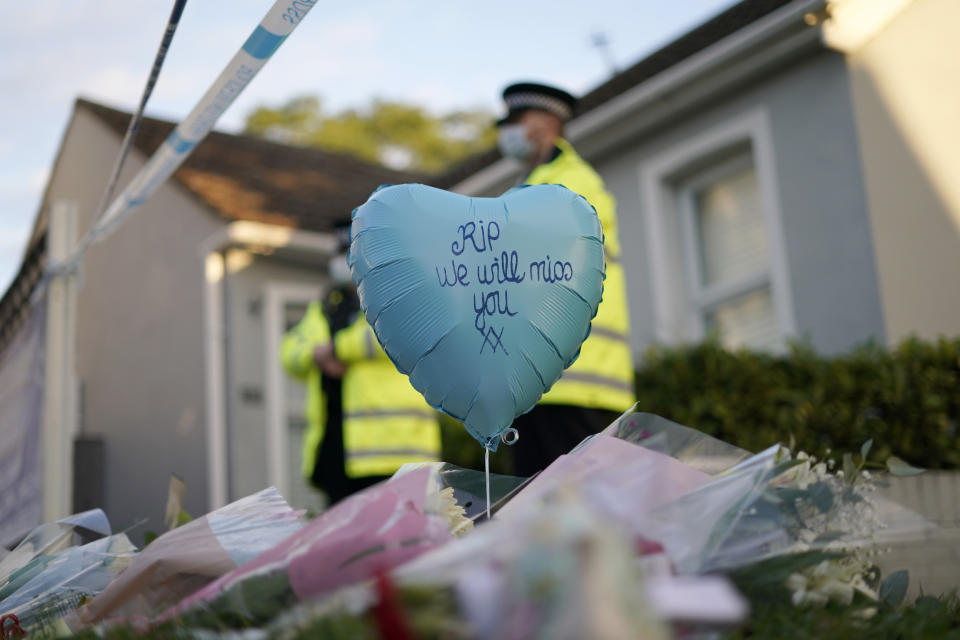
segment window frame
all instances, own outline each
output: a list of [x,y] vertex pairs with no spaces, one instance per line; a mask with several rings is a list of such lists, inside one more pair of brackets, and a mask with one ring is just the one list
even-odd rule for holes
[[288,416],[290,412],[283,384],[286,373],[283,368],[280,355],[284,333],[283,306],[290,302],[307,304],[320,298],[324,286],[285,281],[268,281],[264,286],[263,328],[265,344],[265,369],[266,381],[264,399],[266,442],[265,460],[268,480],[288,501],[291,497],[290,470],[287,463],[288,441]]
[[[769,117],[765,109],[761,107],[690,134],[647,158],[639,166],[642,211],[654,309],[654,334],[658,342],[669,344],[701,341],[705,335],[705,313],[722,302],[769,285],[781,340],[779,350],[785,348],[786,340],[796,335],[788,265]],[[702,266],[699,251],[693,252],[690,247],[699,247],[695,234],[693,192],[691,185],[705,184],[708,180],[731,170],[727,163],[734,163],[746,150],[757,174],[758,195],[763,214],[769,260],[766,276],[756,275],[733,283],[727,283],[702,291],[698,284]]]
[[[704,188],[715,184],[748,168],[757,169],[753,154],[750,150],[734,152],[692,177],[678,184],[676,191],[684,246],[683,251],[686,262],[685,274],[687,278],[689,314],[688,322],[695,340],[702,340],[706,335],[706,314],[725,303],[755,291],[770,289],[772,296],[772,285],[770,271],[769,245],[765,246],[768,252],[766,267],[732,281],[714,284],[704,284],[703,277],[705,271],[703,242],[698,229],[697,218],[696,194]],[[758,174],[757,178],[758,198],[760,187]]]

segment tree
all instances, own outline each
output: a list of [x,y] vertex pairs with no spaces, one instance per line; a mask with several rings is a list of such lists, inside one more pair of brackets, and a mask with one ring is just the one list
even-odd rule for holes
[[246,133],[293,145],[313,146],[331,151],[347,153],[397,169],[432,173],[443,171],[462,159],[492,147],[497,137],[492,114],[482,110],[461,110],[437,116],[416,105],[376,99],[365,109],[349,109],[333,114],[325,114],[320,100],[314,96],[299,96],[278,107],[260,106],[247,116],[245,128]]

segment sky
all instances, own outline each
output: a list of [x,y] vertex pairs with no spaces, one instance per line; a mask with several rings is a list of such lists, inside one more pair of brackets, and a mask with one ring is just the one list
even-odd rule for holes
[[[417,103],[439,114],[459,108],[482,108],[500,112],[499,93],[505,85],[522,79],[549,82],[581,96],[611,75],[610,59],[621,70],[733,4],[735,0],[580,0],[490,0],[472,4],[457,0],[425,0],[409,3],[373,1],[318,3],[216,124],[218,131],[238,132],[247,114],[259,105],[278,106],[294,96],[316,94],[330,111],[366,106],[375,97]],[[173,1],[61,0],[41,3],[4,3],[0,11],[0,293],[4,292],[19,267],[26,240],[76,97],[82,97],[131,112],[136,108],[171,9]],[[273,4],[273,0],[188,0],[146,114],[178,122],[189,112]],[[607,56],[591,44],[594,33],[603,33],[608,43]]]

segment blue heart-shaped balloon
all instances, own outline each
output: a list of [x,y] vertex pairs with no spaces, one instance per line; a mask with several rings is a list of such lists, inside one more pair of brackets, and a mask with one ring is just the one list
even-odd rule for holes
[[495,451],[499,438],[517,416],[529,411],[578,355],[601,300],[605,268],[602,230],[594,208],[581,196],[559,185],[538,185],[514,189],[497,198],[473,198],[418,184],[382,187],[353,213],[349,262],[363,310],[385,352],[431,405],[462,421],[473,437],[486,447]]

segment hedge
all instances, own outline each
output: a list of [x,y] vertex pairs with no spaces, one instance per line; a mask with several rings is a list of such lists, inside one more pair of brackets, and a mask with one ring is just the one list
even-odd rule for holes
[[[797,448],[822,458],[830,448],[838,458],[842,452],[856,452],[867,439],[874,438],[873,459],[882,460],[892,453],[919,467],[931,469],[955,469],[960,467],[960,445],[956,442],[960,414],[960,338],[944,338],[934,342],[908,339],[890,352],[875,344],[866,344],[845,355],[828,358],[819,356],[808,345],[792,344],[786,354],[779,356],[741,350],[729,352],[713,340],[693,346],[671,348],[655,347],[646,352],[636,378],[639,409],[706,432],[754,452],[778,442],[788,443],[793,435]],[[443,459],[469,468],[483,469],[483,450],[454,419],[443,418]],[[509,473],[511,465],[511,448],[503,445],[491,458],[491,471]]]
[[669,348],[655,347],[648,351],[636,376],[640,409],[701,430],[755,452],[778,442],[788,443],[792,435],[798,449],[822,457],[829,448],[834,454],[857,451],[866,439],[874,439],[874,458],[882,460],[892,453],[917,466],[930,469],[955,469],[960,467],[960,448],[956,439],[960,414],[960,338],[943,338],[933,342],[910,338],[889,352],[876,344],[865,344],[848,354],[829,358],[818,356],[809,346],[793,343],[785,355],[777,356],[741,350],[727,351],[714,340],[690,347]]

